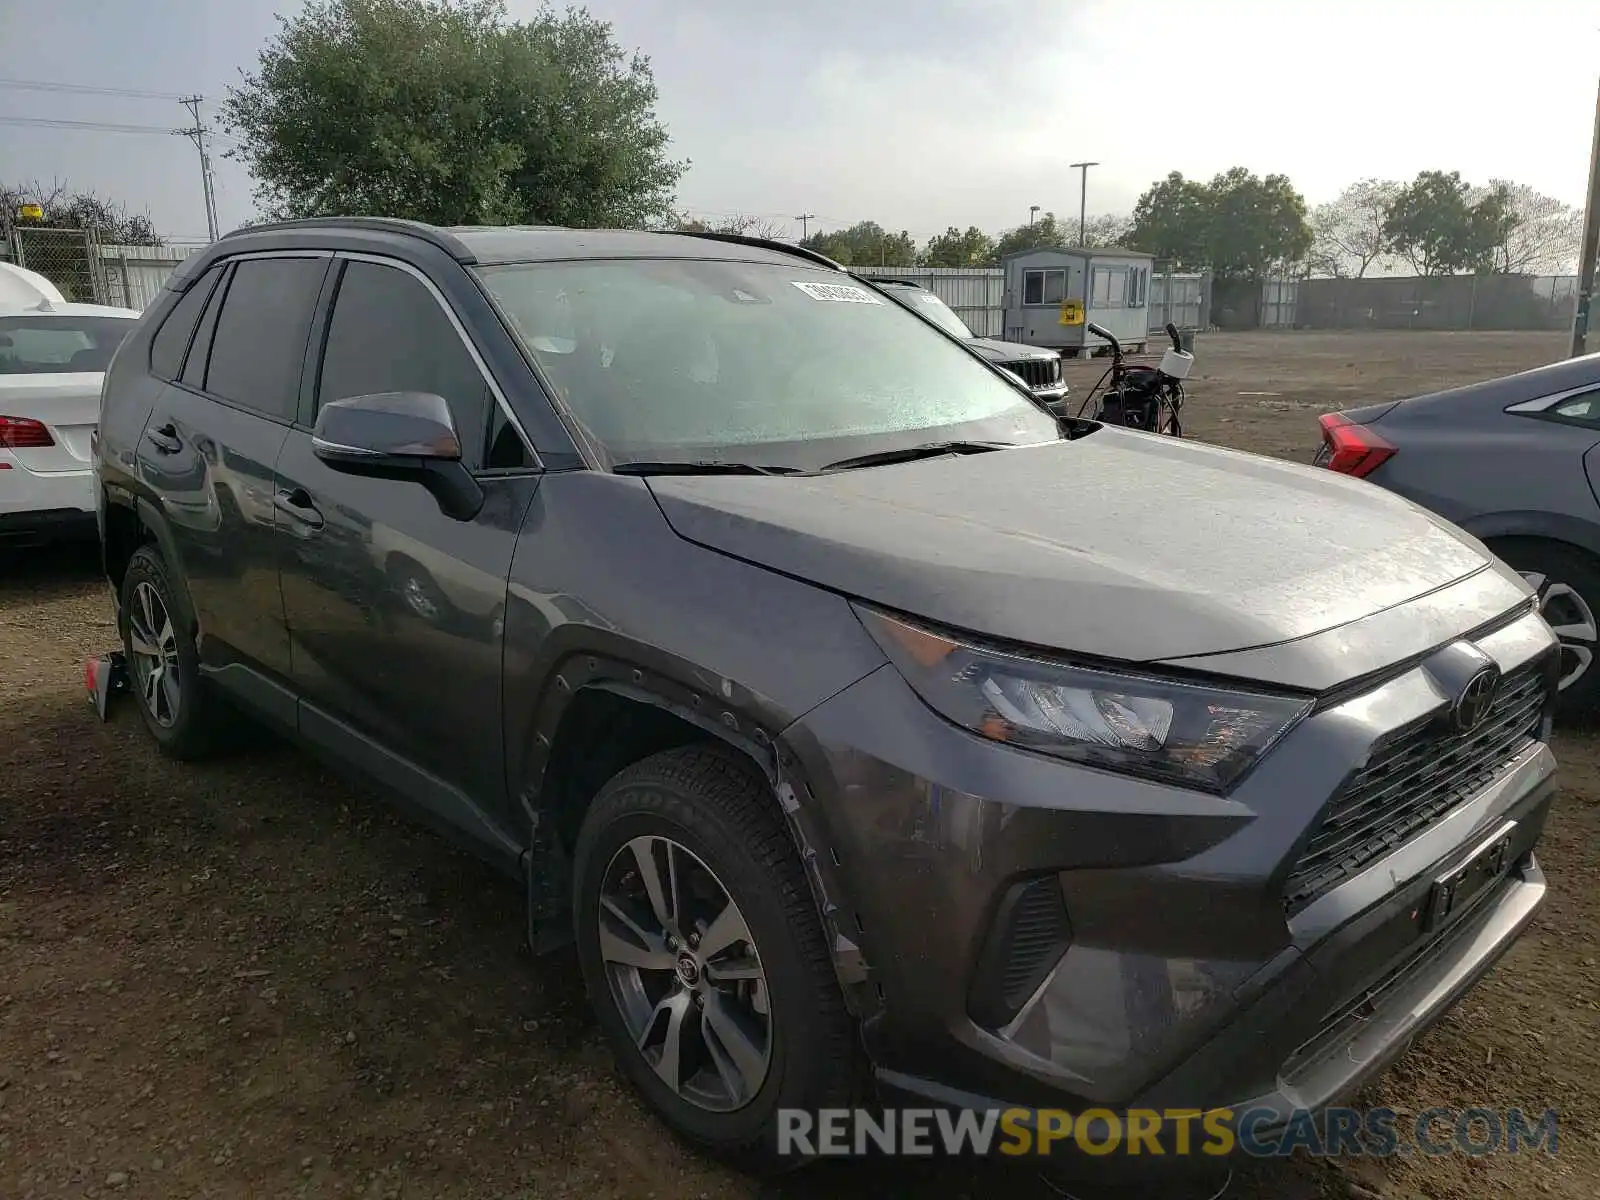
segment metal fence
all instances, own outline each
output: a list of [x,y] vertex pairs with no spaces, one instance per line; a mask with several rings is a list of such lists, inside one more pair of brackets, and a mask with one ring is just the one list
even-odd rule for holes
[[1211,276],[1203,274],[1179,274],[1163,271],[1158,267],[1150,279],[1148,306],[1149,311],[1148,328],[1151,332],[1162,330],[1168,322],[1182,329],[1205,329],[1210,323]]
[[1515,330],[1559,330],[1571,328],[1577,290],[1577,276],[1486,275],[1482,276],[1392,277],[1358,279],[1309,279],[1300,281],[1294,323],[1297,328],[1344,329]]
[[173,271],[187,257],[203,248],[202,244],[147,246],[101,244],[90,230],[19,226],[12,228],[9,239],[0,239],[0,261],[9,261],[39,273],[54,283],[68,301],[103,304],[143,310],[155,297]]
[[1262,282],[1259,322],[1260,328],[1294,328],[1297,322],[1299,279],[1269,279]]
[[907,279],[927,289],[938,297],[960,317],[976,336],[998,338],[1003,337],[1004,271],[1000,268],[863,267],[858,269],[859,274]]

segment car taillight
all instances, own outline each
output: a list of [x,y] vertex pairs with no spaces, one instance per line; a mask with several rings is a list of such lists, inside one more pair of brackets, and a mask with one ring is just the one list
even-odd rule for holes
[[50,447],[56,445],[47,427],[37,420],[0,415],[0,448],[17,449]]
[[1356,424],[1340,413],[1328,413],[1318,418],[1328,455],[1324,465],[1331,470],[1358,478],[1365,477],[1398,452],[1395,446],[1368,426]]

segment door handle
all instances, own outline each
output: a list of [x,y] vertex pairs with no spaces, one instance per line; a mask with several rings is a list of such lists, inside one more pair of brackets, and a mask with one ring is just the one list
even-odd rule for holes
[[322,528],[325,519],[315,506],[308,492],[303,488],[293,488],[277,492],[274,497],[274,508],[310,528]]
[[174,424],[169,422],[162,426],[146,431],[145,438],[162,453],[176,453],[183,447]]

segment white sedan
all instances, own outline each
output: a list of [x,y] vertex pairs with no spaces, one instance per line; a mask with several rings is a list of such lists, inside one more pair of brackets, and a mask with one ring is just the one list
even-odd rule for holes
[[34,273],[0,262],[0,547],[76,534],[92,534],[95,528],[95,498],[91,443],[98,418],[103,375],[116,349],[141,315],[132,309],[66,302],[50,283]]

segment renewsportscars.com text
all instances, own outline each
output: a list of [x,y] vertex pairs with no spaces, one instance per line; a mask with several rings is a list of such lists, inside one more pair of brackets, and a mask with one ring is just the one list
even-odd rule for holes
[[778,1153],[808,1157],[1047,1155],[1058,1153],[1143,1156],[1282,1157],[1300,1153],[1316,1157],[1381,1157],[1459,1154],[1477,1157],[1499,1153],[1557,1152],[1558,1114],[1552,1109],[1531,1113],[1518,1109],[1439,1107],[1412,1115],[1385,1108],[1340,1108],[1292,1113],[1286,1121],[1278,1110],[1187,1109],[1112,1111],[1097,1108],[1076,1114],[1062,1110],[1013,1108],[984,1110],[886,1109],[779,1110]]

